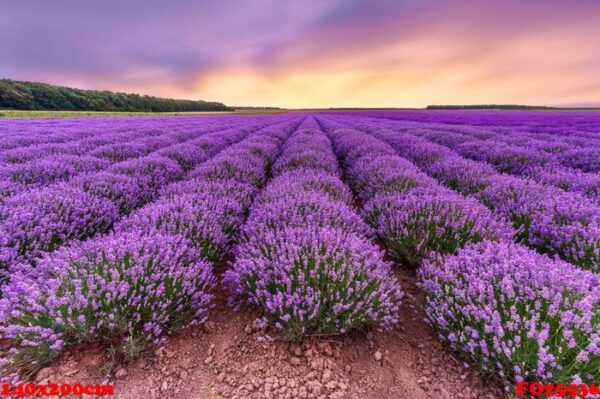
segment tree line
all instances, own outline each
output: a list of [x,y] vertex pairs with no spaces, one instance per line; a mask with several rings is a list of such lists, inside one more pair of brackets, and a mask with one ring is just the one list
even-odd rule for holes
[[221,103],[204,101],[167,99],[151,96],[107,91],[85,90],[51,85],[43,83],[16,81],[8,79],[0,79],[0,109],[31,110],[91,111],[128,112],[181,112],[204,111],[228,111],[232,109]]
[[474,105],[428,105],[425,109],[436,110],[441,110],[448,109],[446,110],[465,109],[488,109],[495,110],[493,109],[502,110],[550,110],[558,108],[543,106],[531,106],[527,105],[507,104],[476,104]]

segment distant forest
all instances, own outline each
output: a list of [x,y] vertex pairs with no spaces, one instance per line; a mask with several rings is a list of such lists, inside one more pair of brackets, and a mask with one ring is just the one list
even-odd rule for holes
[[0,79],[0,109],[31,110],[92,111],[127,112],[180,112],[203,111],[228,111],[233,110],[221,103],[201,101],[169,99],[143,95],[122,93],[106,91],[86,90],[56,86],[42,83],[15,81],[7,79]]
[[558,109],[554,107],[540,106],[517,105],[511,104],[496,105],[492,104],[485,104],[483,105],[430,105],[426,107],[426,109],[435,110],[441,110],[446,109],[450,110],[457,109],[489,109],[512,110],[547,110]]

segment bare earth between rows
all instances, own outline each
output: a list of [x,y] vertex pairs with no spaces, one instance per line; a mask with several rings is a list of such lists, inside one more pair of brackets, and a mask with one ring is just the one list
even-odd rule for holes
[[95,384],[103,382],[114,383],[116,399],[169,398],[190,399],[235,398],[344,398],[355,399],[498,398],[506,397],[499,388],[466,368],[461,361],[437,340],[432,329],[424,322],[423,299],[415,285],[416,279],[413,271],[398,267],[395,273],[407,295],[401,307],[401,321],[394,331],[388,332],[357,333],[344,337],[312,337],[297,345],[280,341],[266,342],[260,338],[268,335],[269,331],[261,331],[253,321],[260,315],[254,309],[243,309],[236,313],[227,307],[225,294],[218,294],[209,323],[205,327],[189,328],[168,340],[164,345],[143,354],[131,364],[114,364],[101,347],[92,345],[80,346],[69,351],[56,362],[38,374],[36,382],[75,382]]

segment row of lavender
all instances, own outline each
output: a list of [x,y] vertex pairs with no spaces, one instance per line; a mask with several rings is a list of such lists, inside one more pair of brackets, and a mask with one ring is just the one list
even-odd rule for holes
[[[574,179],[577,183],[573,188],[585,193],[591,191],[594,198],[598,199],[598,178],[596,173],[600,171],[600,135],[593,132],[600,124],[596,123],[585,124],[585,131],[578,130],[566,119],[559,114],[546,115],[539,120],[547,122],[555,119],[556,123],[544,123],[533,128],[518,123],[503,125],[501,121],[501,115],[496,114],[496,121],[489,121],[479,126],[464,124],[448,123],[444,113],[430,113],[426,118],[428,122],[418,121],[419,117],[414,120],[397,120],[401,114],[393,116],[388,115],[375,119],[375,124],[392,123],[394,127],[417,134],[421,134],[442,144],[451,146],[464,155],[493,163],[502,171],[524,175],[548,183],[571,189],[570,179]],[[593,121],[592,115],[587,114],[586,122]],[[461,113],[472,116],[477,113]],[[521,118],[527,117],[521,113]]]
[[[189,140],[159,150],[152,154],[112,164],[104,171],[85,173],[66,182],[57,183],[24,192],[6,199],[0,206],[0,269],[3,274],[10,273],[10,269],[21,262],[32,263],[45,252],[51,252],[67,242],[87,239],[99,233],[107,232],[120,217],[154,199],[162,187],[171,182],[182,178],[187,170],[208,159],[229,145],[246,137],[248,133],[257,128],[251,124],[249,128],[225,130],[190,139],[190,134],[185,135]],[[199,135],[196,129],[193,134]]]
[[248,302],[264,310],[264,323],[271,322],[285,339],[294,340],[313,334],[333,334],[372,326],[387,327],[398,322],[398,305],[403,295],[398,284],[390,273],[390,265],[383,261],[381,253],[370,239],[373,233],[351,207],[352,195],[340,179],[338,166],[329,141],[311,117],[294,133],[285,146],[282,155],[273,167],[273,177],[251,208],[247,222],[242,230],[242,239],[236,250],[236,261],[224,279],[232,293],[232,303]]
[[336,151],[346,167],[349,181],[364,205],[364,216],[375,229],[397,261],[411,267],[417,267],[432,251],[442,254],[451,253],[468,243],[486,240],[511,240],[516,233],[504,219],[494,217],[488,209],[478,202],[439,185],[437,181],[429,177],[408,161],[398,156],[392,147],[375,138],[337,123],[321,118],[320,122],[333,139]]
[[488,163],[499,172],[525,177],[546,184],[555,186],[566,191],[574,192],[588,197],[596,204],[600,204],[600,175],[595,172],[596,164],[600,168],[600,137],[593,139],[580,137],[548,135],[515,132],[500,128],[479,128],[475,127],[401,121],[392,121],[363,118],[361,125],[368,129],[384,128],[403,134],[415,135],[448,147],[467,158]]
[[204,322],[210,307],[215,280],[213,265],[229,247],[257,188],[264,183],[268,169],[284,140],[298,123],[294,119],[265,128],[228,148],[190,172],[185,180],[166,186],[157,201],[138,210],[117,224],[113,232],[84,242],[75,242],[41,258],[34,268],[23,265],[13,271],[10,282],[3,290],[4,297],[0,302],[0,329],[4,338],[10,339],[14,346],[5,356],[2,363],[3,374],[12,376],[32,374],[64,349],[84,340],[102,340],[116,346],[116,350],[131,354],[137,353],[147,340],[159,341],[163,336],[186,324]]
[[107,134],[115,135],[121,133],[131,136],[142,135],[150,131],[160,135],[165,131],[188,130],[193,127],[224,126],[228,124],[237,124],[241,126],[242,120],[236,117],[211,116],[203,118],[201,126],[195,118],[183,117],[179,118],[159,117],[135,118],[108,118],[104,119],[92,118],[80,118],[50,119],[42,118],[4,119],[0,120],[0,137],[2,141],[0,145],[0,153],[13,149],[19,154],[23,152],[19,149],[27,148],[36,149],[41,146],[48,145],[54,145],[87,139],[98,138]]
[[600,207],[586,197],[574,192],[567,192],[551,185],[542,184],[527,178],[501,174],[488,164],[467,159],[446,147],[432,143],[422,138],[406,132],[393,131],[375,123],[371,120],[363,122],[355,119],[346,119],[345,123],[368,132],[387,142],[401,155],[409,159],[431,176],[453,189],[465,195],[472,196],[483,203],[497,215],[511,221],[517,231],[517,240],[543,253],[559,257],[582,268],[591,270],[596,272],[600,271]]
[[[596,134],[582,133],[573,133],[568,135],[522,132],[507,128],[499,127],[451,126],[443,124],[432,124],[431,126],[423,125],[423,130],[449,132],[448,139],[455,145],[465,144],[465,152],[470,147],[466,142],[473,141],[472,145],[479,140],[483,145],[487,141],[494,142],[507,151],[515,151],[515,155],[531,163],[533,167],[546,165],[558,169],[562,168],[579,170],[585,172],[600,172],[600,162],[598,158],[600,151],[600,136]],[[500,167],[506,167],[508,172],[522,173],[527,171],[527,164],[509,163],[504,164],[500,163]],[[491,155],[495,156],[492,150]]]
[[[413,111],[376,111],[362,114],[382,119],[434,123],[442,123],[447,125],[510,129],[514,131],[536,134],[548,134],[562,137],[573,136],[597,139],[600,132],[600,114],[596,112],[583,112],[579,111],[571,112],[561,111],[557,112],[487,111],[435,111],[431,112]],[[347,112],[342,114],[353,115]]]
[[402,124],[403,131],[449,147],[466,158],[489,163],[500,172],[526,177],[542,183],[553,185],[565,190],[580,193],[593,199],[596,203],[600,203],[600,175],[596,172],[600,171],[600,137],[594,144],[592,139],[577,140],[577,147],[570,145],[568,138],[551,142],[537,138],[531,139],[525,135],[512,132],[503,135],[496,131],[488,131],[480,129],[450,128],[407,127]]
[[[89,123],[97,129],[100,124],[105,130],[89,137],[88,132],[79,130],[85,127],[66,123],[61,132],[62,141],[57,143],[23,146],[0,152],[0,193],[3,198],[34,188],[43,187],[58,181],[67,181],[79,174],[90,173],[106,169],[115,163],[148,155],[154,152],[160,155],[159,149],[179,146],[206,133],[237,127],[235,123],[216,125],[209,123],[199,125],[191,123],[187,125],[166,126],[168,133],[165,134],[158,122],[140,124],[137,129],[124,131],[118,121]],[[34,134],[33,138],[40,138]]]
[[[529,158],[535,166],[548,164],[558,169],[560,164],[567,168],[579,169],[585,172],[600,172],[600,162],[599,158],[600,150],[600,136],[594,134],[594,137],[574,135],[565,136],[539,133],[519,132],[504,128],[488,128],[462,127],[458,129],[451,129],[455,133],[486,141],[490,140],[516,147],[521,151],[518,155],[524,158]],[[465,142],[470,140],[463,138]]]
[[390,250],[399,260],[419,266],[419,283],[426,295],[426,311],[428,320],[438,331],[440,337],[478,368],[506,382],[508,388],[516,380],[565,382],[580,381],[591,383],[599,379],[600,353],[600,294],[596,288],[600,280],[597,274],[579,269],[569,263],[549,258],[512,242],[511,228],[491,214],[480,203],[439,186],[436,181],[421,172],[411,163],[397,156],[393,148],[372,136],[347,127],[353,119],[335,118],[343,124],[321,116],[319,121],[332,139],[335,149],[345,166],[351,184],[365,204],[365,215]]

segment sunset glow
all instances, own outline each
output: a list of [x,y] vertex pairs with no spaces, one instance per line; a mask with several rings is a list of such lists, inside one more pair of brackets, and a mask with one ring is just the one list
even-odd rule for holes
[[219,101],[232,105],[268,105],[284,107],[417,107],[433,104],[510,103],[544,105],[600,105],[600,3],[595,1],[387,1],[364,2],[339,0],[288,2],[269,0],[247,1],[105,1],[101,2],[9,0],[0,5],[0,77],[37,81],[76,87],[132,92],[161,96]]

